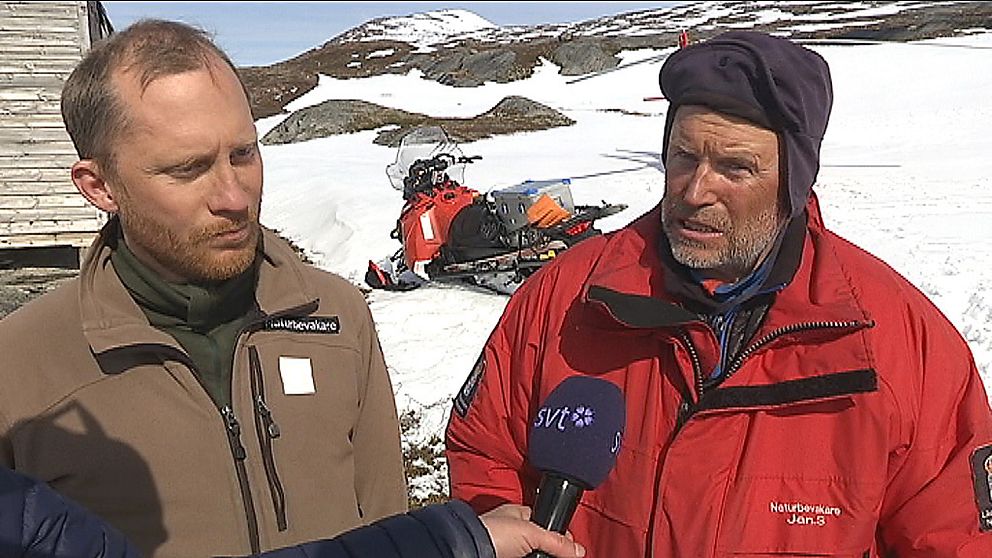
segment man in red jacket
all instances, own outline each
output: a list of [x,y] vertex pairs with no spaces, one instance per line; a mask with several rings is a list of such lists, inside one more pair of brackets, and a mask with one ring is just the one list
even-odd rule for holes
[[660,71],[661,90],[670,103],[664,132],[665,194],[659,206],[622,230],[578,244],[526,282],[511,300],[455,404],[447,434],[452,493],[482,511],[504,502],[532,502],[539,475],[526,461],[528,433],[540,402],[566,377],[595,376],[615,383],[625,395],[628,417],[616,467],[601,486],[584,494],[569,528],[593,557],[698,557],[740,555],[925,556],[992,556],[992,505],[984,462],[992,452],[992,413],[972,356],[964,340],[927,298],[884,263],[825,229],[812,189],[832,101],[829,69],[822,57],[787,40],[753,32],[731,32],[674,53]]

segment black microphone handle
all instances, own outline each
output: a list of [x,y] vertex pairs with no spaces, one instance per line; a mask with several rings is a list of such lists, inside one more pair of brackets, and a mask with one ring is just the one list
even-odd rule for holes
[[[542,477],[531,517],[532,522],[546,529],[559,533],[564,534],[584,491],[583,487],[576,482],[547,471]],[[533,551],[525,558],[555,558],[542,551]]]

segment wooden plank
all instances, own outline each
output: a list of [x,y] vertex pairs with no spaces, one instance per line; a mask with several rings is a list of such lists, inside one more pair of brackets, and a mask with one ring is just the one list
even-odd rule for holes
[[60,147],[71,146],[71,141],[65,129],[60,127],[24,127],[20,128],[0,127],[0,144],[14,145],[35,146],[43,144],[52,144]]
[[47,156],[29,155],[7,155],[0,152],[0,169],[7,169],[0,176],[4,176],[9,171],[16,169],[60,169],[64,172],[68,172],[72,165],[78,160],[78,156],[74,152],[70,155]]
[[[66,40],[74,41],[78,40],[78,28],[75,24],[62,27],[52,25],[42,18],[21,20],[20,28],[9,28],[5,20],[0,20],[0,31],[6,44],[32,44],[36,42],[43,43],[50,40],[54,45]],[[79,44],[74,42],[71,44]]]
[[44,168],[52,167],[58,162],[68,167],[75,163],[78,159],[74,148],[68,144],[54,144],[50,143],[5,145],[0,142],[0,166],[4,166],[9,161],[12,168],[26,168],[40,165]]
[[24,32],[32,29],[38,29],[50,26],[62,32],[68,28],[75,28],[79,24],[77,15],[66,13],[36,14],[22,14],[0,14],[0,24],[5,30],[8,29]]
[[32,222],[0,222],[0,235],[4,236],[13,235],[38,234],[75,233],[91,232],[99,229],[102,223],[97,217],[85,220],[43,220]]
[[63,133],[62,138],[68,140],[69,137],[61,121],[61,118],[56,115],[38,115],[38,121],[32,121],[25,115],[16,115],[18,116],[6,115],[0,110],[0,134],[4,134],[9,135],[17,133],[28,134],[34,131],[45,134],[54,133],[58,130],[62,130]]
[[32,31],[40,29],[57,33],[75,33],[79,26],[78,19],[64,15],[61,17],[53,17],[46,15],[27,16],[21,15],[17,17],[4,17],[0,14],[0,32],[15,31],[19,32]]
[[55,221],[76,221],[93,219],[100,210],[88,205],[72,207],[72,206],[45,208],[40,207],[30,208],[0,208],[0,223],[35,222],[50,220]]
[[89,2],[80,5],[78,26],[79,31],[78,40],[83,50],[88,50],[92,45],[93,41],[91,37],[92,30],[91,25],[91,17],[95,18],[99,16],[99,11],[91,15]]
[[34,127],[8,127],[0,126],[0,143],[12,145],[27,145],[32,146],[42,144],[54,144],[71,145],[71,140],[64,128],[60,127],[44,127],[38,126]]
[[5,25],[21,25],[21,22],[43,21],[61,25],[74,25],[78,24],[78,18],[75,13],[52,11],[45,13],[25,13],[21,12],[15,13],[4,13],[0,7],[0,20]]
[[[44,23],[38,25],[26,26],[22,29],[1,29],[3,44],[39,45],[44,44],[60,45],[65,44],[78,44],[79,37],[77,28],[73,26],[62,28],[50,28]],[[5,27],[1,22],[0,28]]]
[[56,91],[44,88],[6,88],[0,87],[0,105],[6,101],[24,102],[37,101],[54,101],[58,102],[60,99],[60,91]]
[[0,58],[6,63],[13,63],[32,62],[42,60],[54,62],[61,62],[67,64],[74,64],[81,60],[81,55],[78,49],[68,52],[49,52],[42,48],[36,48],[32,50],[19,49],[15,52],[6,52],[0,51]]
[[56,33],[48,34],[40,32],[5,32],[0,38],[0,49],[5,45],[15,46],[56,47],[67,47],[80,46],[78,34],[60,34]]
[[81,49],[79,44],[74,44],[69,46],[55,45],[29,45],[17,43],[4,43],[0,42],[0,54],[5,55],[25,55],[46,56],[76,56],[81,58]]
[[7,197],[34,196],[75,196],[85,201],[72,182],[67,171],[64,171],[60,180],[30,181],[10,181],[0,178],[0,199]]
[[79,45],[79,30],[71,27],[64,29],[46,29],[44,25],[37,25],[26,29],[4,29],[0,39],[0,44],[13,45]]
[[21,33],[30,32],[40,30],[52,33],[76,33],[78,29],[77,19],[67,17],[55,18],[41,15],[32,17],[0,17],[0,33],[16,32]]
[[70,176],[71,165],[75,163],[76,157],[70,163],[65,160],[54,161],[44,167],[41,161],[34,161],[32,167],[20,168],[5,166],[0,162],[0,183],[10,188],[19,183],[71,183]]
[[60,112],[38,112],[32,113],[24,111],[18,113],[14,113],[4,110],[4,105],[0,105],[0,130],[25,130],[59,128],[64,128],[62,118]]
[[[0,102],[0,128],[25,130],[37,128],[51,128],[60,126],[62,122],[60,110],[54,110],[61,107],[51,107],[51,101],[45,101],[49,106],[44,106],[44,110],[37,110],[31,111],[29,106],[22,105],[19,111],[15,112],[7,109],[9,104],[5,102]],[[35,101],[32,106],[36,109],[42,107],[42,102]]]
[[34,73],[17,73],[5,72],[0,74],[0,88],[8,89],[15,88],[42,88],[54,90],[60,93],[68,77],[70,72]]
[[74,149],[71,145],[64,144],[46,143],[32,144],[34,143],[19,143],[11,145],[6,145],[0,141],[0,158],[5,156],[14,157],[21,157],[26,156],[35,158],[39,156],[46,157],[53,156],[72,157],[76,157],[76,153]]
[[8,88],[0,87],[0,103],[7,101],[15,101],[19,102],[28,101],[59,101],[60,97],[60,90],[55,90],[37,87],[33,88]]
[[21,17],[36,17],[43,16],[56,17],[60,16],[69,17],[77,17],[79,9],[79,2],[5,2],[0,5],[0,16]]
[[65,10],[54,10],[52,9],[28,11],[20,11],[14,12],[8,11],[4,11],[0,3],[0,19],[6,22],[25,20],[33,20],[42,19],[50,21],[68,22],[77,19],[77,11],[71,9]]
[[0,37],[0,54],[4,55],[8,53],[22,55],[34,52],[40,57],[48,55],[49,53],[61,56],[68,56],[78,52],[81,58],[84,48],[77,42],[66,40],[53,40],[49,37],[44,40],[33,40],[19,39],[18,42],[9,42],[6,37]]
[[21,59],[15,60],[7,56],[0,56],[0,74],[55,74],[68,76],[79,62],[79,58],[62,57],[48,58],[44,55],[34,55],[30,57],[21,55]]
[[0,236],[0,247],[7,248],[26,248],[50,246],[71,246],[83,248],[89,246],[93,241],[97,235],[98,229],[91,232],[73,233],[28,234]]
[[74,190],[71,194],[26,195],[4,195],[2,186],[0,186],[0,210],[29,210],[33,209],[57,211],[64,208],[85,208],[92,209],[92,207],[84,197]]
[[57,115],[61,119],[61,112],[60,99],[31,100],[12,100],[0,101],[0,116],[4,120],[21,116],[50,115]]
[[76,161],[75,159],[70,163],[60,160],[53,164],[44,165],[42,161],[35,161],[34,165],[30,167],[22,168],[0,165],[0,183],[7,184],[11,184],[15,182],[64,182],[69,180],[69,170]]

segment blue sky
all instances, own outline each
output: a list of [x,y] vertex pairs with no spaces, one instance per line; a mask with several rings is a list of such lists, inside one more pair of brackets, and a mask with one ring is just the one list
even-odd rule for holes
[[349,2],[132,2],[104,1],[104,5],[115,28],[120,30],[138,19],[151,17],[178,20],[196,25],[214,34],[218,43],[238,65],[264,65],[287,59],[321,44],[340,33],[377,17],[406,15],[419,12],[449,8],[468,9],[498,25],[557,23],[579,21],[607,15],[667,6],[678,2]]

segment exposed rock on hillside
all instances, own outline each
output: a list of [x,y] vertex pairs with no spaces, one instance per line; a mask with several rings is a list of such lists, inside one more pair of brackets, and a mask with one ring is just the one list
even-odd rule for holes
[[295,112],[267,133],[261,140],[264,145],[275,145],[293,143],[336,135],[380,128],[390,125],[397,125],[401,126],[426,120],[426,116],[390,108],[360,100],[330,100]]
[[553,51],[550,56],[551,61],[561,67],[561,75],[576,76],[598,72],[615,67],[619,64],[619,59],[615,55],[616,51],[606,45],[601,41],[586,39],[581,39],[573,41],[564,42]]
[[400,140],[410,129],[424,125],[440,125],[457,141],[468,142],[493,136],[525,131],[533,131],[571,125],[575,122],[552,108],[523,97],[511,96],[502,100],[490,110],[473,118],[452,118],[442,119],[381,106],[373,103],[355,100],[330,100],[295,112],[262,138],[261,142],[268,145],[292,143],[340,134],[384,128],[373,142],[378,144],[397,147]]
[[486,28],[454,35],[437,34],[438,43],[425,48],[394,39],[398,34],[382,34],[391,22],[377,19],[350,30],[316,48],[287,61],[264,67],[241,68],[242,75],[250,92],[256,119],[281,113],[286,104],[315,87],[318,74],[347,78],[420,70],[426,78],[454,86],[475,86],[488,82],[506,82],[529,77],[542,58],[559,65],[563,75],[583,75],[617,66],[617,52],[642,48],[675,49],[679,32],[686,28],[693,40],[702,40],[731,29],[751,29],[789,36],[798,39],[827,38],[903,41],[962,35],[987,26],[992,17],[992,2],[917,3],[901,2],[841,3],[828,2],[778,3],[772,9],[767,2],[730,1],[721,3],[697,2],[679,6],[619,14],[576,23]]
[[413,50],[409,44],[393,41],[370,41],[339,43],[333,41],[291,59],[268,66],[238,68],[251,97],[253,115],[257,119],[279,114],[289,102],[301,96],[316,86],[318,73],[341,78],[355,78],[390,73],[404,73],[410,69],[403,61]]
[[17,268],[15,269],[0,269],[0,317],[4,317],[30,300],[55,288],[62,283],[79,274],[75,269],[51,268]]
[[512,81],[521,71],[516,65],[517,55],[512,49],[504,48],[493,48],[480,52],[474,52],[463,49],[455,49],[451,52],[437,57],[435,61],[428,61],[423,68],[426,76],[443,84],[464,87],[469,87],[481,85],[487,81],[502,82]]

